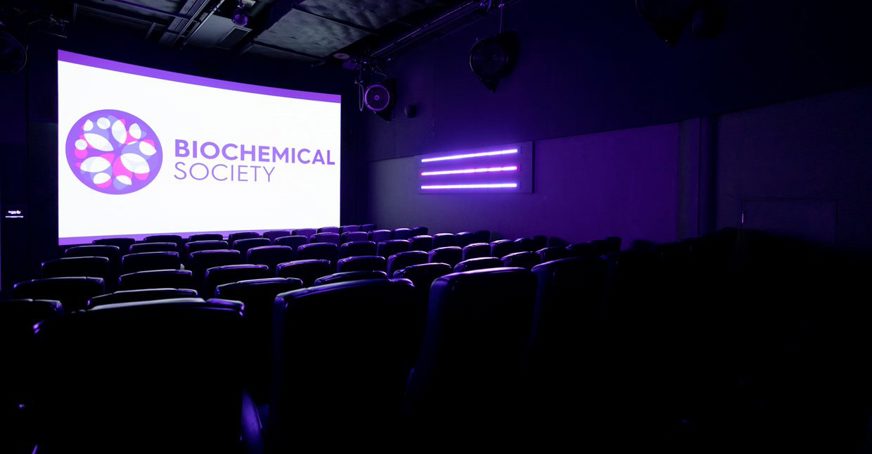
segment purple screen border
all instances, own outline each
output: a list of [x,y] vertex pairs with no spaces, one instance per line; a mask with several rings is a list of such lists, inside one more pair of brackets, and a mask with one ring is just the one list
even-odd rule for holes
[[326,102],[341,103],[341,95],[301,91],[233,82],[197,76],[150,68],[93,57],[66,51],[58,50],[58,61],[61,61],[125,73],[158,79],[195,85],[242,92],[272,96]]

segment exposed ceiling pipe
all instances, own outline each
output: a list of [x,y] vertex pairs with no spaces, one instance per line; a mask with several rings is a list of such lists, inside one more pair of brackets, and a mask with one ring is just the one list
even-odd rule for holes
[[191,19],[190,17],[182,15],[177,13],[165,11],[160,9],[127,0],[111,0],[112,3],[116,3],[126,5],[135,8],[163,15],[185,20]]

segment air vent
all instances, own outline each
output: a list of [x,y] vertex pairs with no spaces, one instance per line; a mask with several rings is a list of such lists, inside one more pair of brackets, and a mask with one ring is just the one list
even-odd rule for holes
[[231,19],[214,15],[211,15],[196,31],[190,38],[188,44],[204,47],[216,47],[226,49],[231,49],[243,39],[251,30],[251,29],[235,25]]

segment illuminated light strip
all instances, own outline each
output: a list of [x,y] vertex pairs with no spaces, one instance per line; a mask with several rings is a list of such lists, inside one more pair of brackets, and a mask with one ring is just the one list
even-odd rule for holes
[[430,171],[422,172],[420,176],[452,175],[463,174],[489,173],[496,172],[501,172],[518,171],[518,166],[507,166],[505,167],[478,168],[468,169],[437,171]]
[[519,185],[516,183],[494,183],[490,184],[462,184],[440,185],[422,185],[420,189],[424,190],[453,189],[488,189],[507,188],[516,189]]
[[439,157],[421,159],[422,163],[443,161],[464,159],[471,158],[492,156],[514,154],[518,154],[518,149],[512,149],[508,150],[504,150],[485,152],[463,154]]

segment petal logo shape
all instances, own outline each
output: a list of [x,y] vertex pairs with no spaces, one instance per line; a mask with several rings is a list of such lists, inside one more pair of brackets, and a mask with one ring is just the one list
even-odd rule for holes
[[139,118],[126,112],[115,110],[100,110],[85,115],[74,124],[68,135],[66,142],[66,154],[68,163],[72,171],[83,184],[97,191],[107,194],[118,195],[132,193],[145,187],[152,182],[160,171],[163,155],[160,142],[154,130]]

